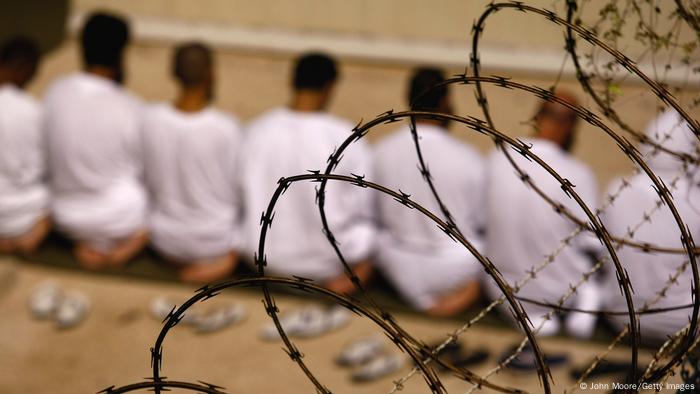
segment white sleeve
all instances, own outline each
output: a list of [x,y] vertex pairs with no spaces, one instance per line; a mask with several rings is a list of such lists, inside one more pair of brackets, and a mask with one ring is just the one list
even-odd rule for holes
[[[374,200],[372,190],[345,182],[336,182],[330,181],[328,190],[334,194],[336,198],[327,198],[326,210],[330,226],[341,246],[341,249],[349,263],[356,263],[364,260],[374,251],[376,236],[376,229],[374,221]],[[365,180],[373,180],[372,156],[369,148],[364,141],[359,141],[350,145],[345,152],[335,172],[344,175],[354,174],[360,176],[364,175]]]
[[140,111],[138,119],[138,126],[139,130],[137,139],[139,147],[136,153],[136,157],[140,164],[141,171],[140,176],[143,180],[146,190],[151,198],[153,198],[153,193],[154,185],[157,181],[158,174],[154,174],[154,169],[152,165],[149,165],[149,157],[146,152],[150,149],[151,143],[149,133],[151,132],[150,128],[152,123],[151,119],[154,115],[155,110],[146,108]]
[[231,203],[233,207],[234,217],[234,221],[233,226],[235,230],[231,247],[236,250],[245,250],[246,242],[244,238],[245,234],[244,223],[244,196],[242,184],[243,171],[242,164],[243,159],[242,154],[243,150],[241,134],[237,123],[232,131],[235,132],[235,137],[231,139],[231,143],[229,149],[231,172],[231,184],[233,188],[231,195]]
[[[575,180],[572,180],[576,186],[574,190],[588,207],[590,211],[594,214],[599,206],[598,201],[598,189],[595,177],[591,171],[585,168]],[[582,252],[595,253],[597,256],[604,252],[604,247],[594,232],[586,231],[576,238],[577,245],[577,249]],[[583,210],[580,207],[573,212],[579,212],[583,215]],[[587,216],[580,216],[582,220],[590,221]],[[577,205],[573,199],[568,199],[571,201]]]
[[[443,171],[442,176],[448,178],[441,183],[444,191],[438,186],[438,191],[448,208],[456,224],[467,239],[480,249],[483,245],[484,236],[483,232],[486,220],[486,196],[485,185],[486,181],[485,166],[482,158],[475,152],[468,151],[460,153],[464,160],[453,162],[455,166],[449,172]],[[459,187],[455,188],[445,183],[450,181],[451,177]]]
[[[370,147],[363,141],[359,141],[350,145],[345,152],[344,157],[341,161],[338,167],[338,172],[348,175],[353,174],[360,176],[364,176],[364,180],[370,180],[374,178],[373,158]],[[368,190],[349,183],[344,183],[343,186],[354,201],[348,199],[347,203],[359,214],[366,218],[372,219],[372,206],[373,206],[371,194]]]
[[132,124],[125,126],[128,127],[133,127],[132,131],[133,135],[130,141],[130,145],[128,148],[135,166],[137,172],[137,176],[143,183],[145,179],[144,134],[144,125],[146,117],[149,112],[149,107],[144,103],[135,97],[129,96],[131,102],[133,114]]
[[35,111],[33,115],[33,121],[31,127],[33,127],[33,135],[35,135],[37,139],[34,154],[35,156],[33,161],[36,167],[36,172],[33,178],[41,182],[45,181],[47,178],[47,153],[44,125],[44,111],[40,103],[35,106]]
[[483,159],[479,155],[478,162],[474,163],[477,170],[476,177],[472,193],[475,203],[475,205],[471,211],[473,212],[473,217],[475,228],[482,238],[483,238],[486,226],[487,226],[487,177],[486,171],[487,169]]
[[236,216],[239,226],[242,222],[244,208],[243,203],[244,199],[243,186],[242,184],[244,171],[244,159],[243,154],[245,150],[244,144],[245,142],[239,122],[233,121],[231,125],[231,132],[233,136],[230,140],[230,145],[228,149],[229,165],[231,169],[231,184],[233,188],[232,195],[232,202],[236,211]]

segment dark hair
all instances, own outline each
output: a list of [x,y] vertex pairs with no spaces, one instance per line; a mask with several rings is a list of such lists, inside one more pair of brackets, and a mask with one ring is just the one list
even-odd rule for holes
[[[556,102],[542,101],[535,115],[535,120],[545,117],[551,117],[558,121],[564,121],[575,125],[578,121],[578,117],[575,111],[563,105]],[[578,105],[578,100],[573,94],[567,91],[560,91],[562,90],[553,92],[555,96],[572,105]],[[559,107],[560,111],[555,110]]]
[[434,68],[420,68],[415,70],[411,78],[408,96],[408,100],[409,104],[413,110],[438,110],[441,103],[447,95],[448,91],[446,86],[441,86],[428,91],[436,85],[444,81],[445,79],[442,71]]
[[40,52],[37,43],[29,38],[21,36],[17,36],[4,41],[0,46],[0,64],[18,64],[35,65],[38,63],[40,56]]
[[121,65],[123,49],[127,44],[129,40],[129,28],[125,20],[117,16],[105,13],[95,13],[90,16],[83,28],[81,36],[83,56],[84,63],[87,65],[98,65],[110,67],[117,67]]
[[309,89],[318,90],[322,89],[337,79],[338,75],[335,61],[329,56],[319,53],[309,53],[298,58],[295,66],[294,73],[293,87],[297,90],[304,89]]
[[193,86],[203,83],[211,74],[211,68],[213,63],[211,49],[201,43],[194,42],[181,45],[176,48],[173,60],[173,71],[174,75],[181,84],[186,87]]

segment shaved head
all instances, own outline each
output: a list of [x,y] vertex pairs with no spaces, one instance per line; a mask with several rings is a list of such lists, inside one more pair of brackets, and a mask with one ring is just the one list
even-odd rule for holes
[[[575,141],[576,131],[576,126],[578,122],[578,118],[575,111],[561,104],[554,102],[544,101],[539,108],[535,117],[536,127],[538,136],[552,141],[556,143],[563,149],[567,151],[571,150]],[[578,106],[578,101],[572,93],[565,91],[557,91],[553,94],[558,98],[571,105]]]
[[0,83],[9,81],[20,87],[24,87],[33,77],[37,69],[40,58],[40,52],[36,42],[26,37],[16,36],[0,44],[0,79]]
[[203,44],[199,43],[189,43],[177,47],[175,52],[173,64],[173,72],[175,77],[183,88],[190,88],[210,84],[212,79],[213,58],[211,50]]
[[320,53],[309,53],[297,58],[294,70],[294,74],[293,85],[296,90],[301,90],[305,89],[314,90],[322,90],[332,84],[337,80],[338,76],[336,61],[328,55]]
[[[545,113],[550,112],[573,113],[573,111],[561,104],[553,102],[548,101],[544,101],[541,105],[538,112],[538,116]],[[554,91],[554,96],[567,103],[574,106],[578,105],[578,101],[576,97],[571,93],[567,91],[562,90]]]
[[418,68],[413,74],[410,81],[408,97],[408,102],[412,110],[440,111],[445,99],[448,95],[448,91],[447,86],[436,87],[445,80],[444,74],[441,70],[434,68]]

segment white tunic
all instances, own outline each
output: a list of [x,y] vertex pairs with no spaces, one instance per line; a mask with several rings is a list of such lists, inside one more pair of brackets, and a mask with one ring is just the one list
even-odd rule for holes
[[[267,207],[280,178],[301,174],[308,174],[307,170],[325,170],[327,158],[350,134],[353,125],[330,114],[322,112],[298,112],[283,107],[270,111],[251,123],[246,132],[246,142],[242,161],[244,169],[243,182],[246,210],[246,221],[245,228],[248,252],[252,253],[257,251],[260,232],[260,217]],[[268,233],[266,248],[269,272],[279,275],[296,275],[323,281],[342,274],[342,266],[322,231],[322,226],[316,202],[315,187],[319,184],[302,181],[292,185],[278,201],[271,229]],[[372,249],[375,233],[370,217],[371,211],[371,197],[369,191],[349,184],[329,181],[326,191],[326,211],[329,224],[348,262],[352,264],[367,258]],[[362,140],[348,147],[335,172],[339,174],[365,174],[371,180],[371,154]]]
[[[434,222],[421,214],[400,204],[391,197],[382,194],[377,196],[378,217],[380,226],[380,242],[377,249],[378,265],[406,299],[419,309],[427,309],[433,306],[441,296],[464,285],[470,280],[477,279],[481,266],[465,247],[449,238]],[[484,200],[484,167],[482,158],[476,150],[451,136],[446,129],[433,125],[419,124],[417,128],[422,154],[439,195],[465,237],[479,250],[483,252],[481,237],[478,230],[483,227]],[[409,194],[412,199],[444,220],[443,215],[420,171],[414,143],[409,127],[405,126],[381,141],[374,149],[374,163],[377,182],[392,189]]]
[[238,158],[241,137],[238,123],[233,117],[212,108],[207,108],[195,113],[180,112],[169,103],[151,106],[146,112],[144,123],[144,160],[147,185],[151,196],[150,219],[150,230],[151,240],[155,248],[172,259],[189,261],[220,256],[239,246],[239,211],[241,207],[240,198],[236,190]]
[[109,249],[114,241],[145,227],[147,196],[141,181],[141,157],[140,114],[138,101],[118,85],[110,80],[85,73],[77,73],[57,81],[48,91],[45,102],[50,184],[53,195],[52,212],[57,226],[73,238],[91,243],[93,247]]
[[21,90],[10,84],[0,85],[0,237],[14,237],[27,233],[39,219],[47,214],[48,206],[48,190],[44,183],[45,165],[44,141],[41,131],[42,114],[40,104],[33,98]]
[[[645,222],[634,234],[633,240],[671,248],[682,248],[680,231],[669,209],[664,205],[658,209],[654,208],[660,198],[652,187],[652,182],[646,175],[640,174],[629,179],[629,184],[602,217],[611,234],[627,238],[627,229],[641,223],[645,212],[655,211],[650,216],[650,222]],[[644,253],[637,249],[623,246],[618,255],[630,278],[634,290],[633,299],[636,309],[642,309],[645,303],[651,303],[682,264],[689,256],[681,254]],[[697,167],[687,173],[682,171],[682,163],[672,156],[662,152],[653,157],[649,156],[650,148],[644,147],[642,151],[651,168],[671,190],[674,203],[696,244],[700,238],[700,199],[698,194],[699,184],[691,178]],[[648,127],[647,134],[656,141],[661,141],[664,146],[678,152],[690,153],[697,157],[697,152],[692,152],[698,143],[688,126],[673,112],[665,112]],[[642,316],[640,319],[642,338],[664,340],[688,323],[692,308]],[[665,296],[650,307],[655,308],[673,307],[692,303],[691,291],[692,275],[690,265],[680,276],[677,283],[668,288]],[[607,308],[618,311],[626,311],[627,307],[613,272],[608,278]],[[625,315],[614,317],[614,321],[621,326],[629,322]],[[616,180],[610,186],[610,193],[619,188],[621,180]],[[671,133],[670,141],[663,138],[665,133]],[[672,188],[671,183],[677,178],[676,187]]]
[[[527,276],[532,267],[540,265],[548,255],[557,249],[562,241],[577,228],[576,224],[555,212],[551,206],[521,181],[503,153],[496,149],[490,156],[488,172],[487,247],[488,255],[507,281],[512,286]],[[556,259],[523,287],[518,294],[523,297],[556,304],[569,289],[570,284],[575,284],[593,265],[583,252],[589,250],[598,251],[601,247],[599,240],[585,230],[557,255]],[[597,190],[595,178],[588,167],[549,141],[540,139],[530,139],[523,142],[534,144],[532,151],[575,186],[575,190],[593,212],[596,207]],[[536,185],[548,195],[561,203],[581,219],[588,221],[582,209],[563,192],[559,183],[536,163],[527,160],[511,149],[512,156],[522,169],[527,172]],[[537,328],[539,321],[538,317],[547,313],[548,309],[531,304],[521,303]],[[484,280],[487,293],[494,300],[502,295],[495,282],[489,277]],[[545,335],[557,330],[557,322],[548,327],[543,327],[541,334]],[[565,305],[570,305],[577,299],[574,295]]]

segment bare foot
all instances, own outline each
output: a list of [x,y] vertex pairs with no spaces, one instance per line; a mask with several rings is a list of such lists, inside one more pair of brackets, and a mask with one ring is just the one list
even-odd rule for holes
[[[344,272],[343,274],[326,282],[324,285],[327,289],[339,294],[346,294],[348,295],[354,293],[357,289],[354,284]],[[358,278],[361,284],[364,284],[368,282],[372,275],[372,266],[368,261],[364,261],[351,267],[353,272]]]
[[148,236],[146,230],[140,230],[131,236],[119,242],[108,254],[108,264],[112,267],[120,267],[124,265],[141,251],[145,247],[148,240]]
[[325,283],[324,287],[333,292],[344,295],[349,295],[355,292],[356,288],[350,279],[344,273],[343,276],[337,277]]
[[226,278],[233,272],[238,262],[237,255],[233,252],[223,256],[209,260],[195,261],[181,269],[179,276],[183,282],[200,284],[209,283]]
[[12,240],[6,239],[0,239],[0,253],[7,254],[12,254],[14,251],[14,244]]
[[84,268],[91,270],[96,270],[104,268],[108,265],[108,260],[106,255],[87,245],[83,243],[78,243],[74,249],[74,254],[80,265]]
[[480,287],[478,281],[471,281],[473,282],[468,282],[462,287],[440,298],[436,304],[425,312],[430,316],[439,317],[451,317],[456,315],[473,305],[480,298]]
[[47,216],[38,221],[30,231],[20,237],[16,238],[15,243],[18,251],[23,254],[29,254],[34,252],[49,233],[51,226],[51,221]]

